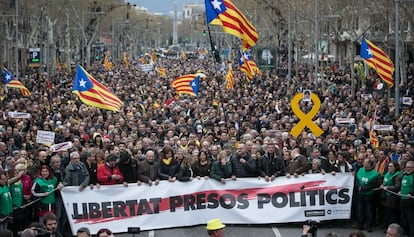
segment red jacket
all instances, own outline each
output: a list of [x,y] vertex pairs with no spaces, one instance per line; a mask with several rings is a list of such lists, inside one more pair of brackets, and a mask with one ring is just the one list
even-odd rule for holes
[[[124,178],[118,167],[115,167],[111,168],[104,163],[100,165],[99,165],[97,169],[97,176],[98,182],[102,185],[110,185],[122,183]],[[111,178],[111,175],[115,175],[113,174],[121,176],[119,180],[115,180]]]

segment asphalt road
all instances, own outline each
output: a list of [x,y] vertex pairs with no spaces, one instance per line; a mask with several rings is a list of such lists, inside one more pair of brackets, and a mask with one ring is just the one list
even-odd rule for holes
[[[225,232],[225,237],[296,237],[296,236],[300,237],[302,232],[302,227],[298,224],[285,224],[281,225],[227,225]],[[204,226],[200,225],[200,226],[189,227],[158,230],[148,231],[144,231],[135,235],[126,233],[120,234],[116,234],[116,237],[181,237],[208,236]],[[350,233],[356,231],[355,229],[349,228],[348,229],[344,223],[339,222],[333,227],[326,228],[322,226],[318,227],[317,236],[322,237],[331,232],[337,233],[339,237],[348,237]],[[378,237],[385,236],[384,229],[374,228],[374,232],[370,233],[363,231],[364,234],[368,237]]]

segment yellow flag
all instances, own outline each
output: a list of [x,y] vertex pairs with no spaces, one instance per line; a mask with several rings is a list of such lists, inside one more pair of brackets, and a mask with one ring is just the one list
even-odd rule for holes
[[125,67],[128,67],[128,63],[129,65],[128,60],[125,52],[123,55],[123,62]]

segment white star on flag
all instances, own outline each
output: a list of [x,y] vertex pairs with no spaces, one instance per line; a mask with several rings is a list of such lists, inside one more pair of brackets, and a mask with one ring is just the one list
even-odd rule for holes
[[370,54],[372,56],[373,55],[370,49],[368,49],[370,48],[366,49],[369,56]]
[[192,82],[192,87],[195,87],[196,85],[196,83],[194,82]]
[[214,7],[216,9],[221,10],[221,5],[223,3],[218,1],[218,0],[215,0],[211,1],[211,3]]
[[5,78],[7,81],[11,80],[11,75],[9,74],[8,73],[5,77]]
[[80,87],[86,87],[86,81],[82,78],[79,82]]

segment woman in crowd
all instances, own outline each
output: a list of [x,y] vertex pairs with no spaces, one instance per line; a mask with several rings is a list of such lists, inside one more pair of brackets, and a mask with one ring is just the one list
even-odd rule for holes
[[10,188],[8,182],[7,174],[4,171],[0,171],[0,232],[6,230],[13,210],[12,197],[10,192]]
[[382,195],[382,203],[384,207],[383,218],[384,224],[385,229],[389,225],[393,223],[399,223],[400,211],[400,205],[399,201],[400,197],[390,192],[398,193],[400,191],[402,176],[400,172],[400,168],[397,161],[391,161],[388,165],[388,172],[384,176],[383,182],[381,186],[383,190]]
[[203,177],[207,179],[210,175],[211,171],[211,164],[209,160],[208,159],[208,155],[206,150],[202,150],[199,152],[198,159],[193,165],[194,175],[194,176],[198,178],[199,179]]
[[192,166],[192,158],[189,156],[185,156],[180,166],[180,169],[178,173],[177,174],[177,179],[180,181],[192,181],[194,176],[194,172]]
[[180,166],[179,162],[175,158],[172,149],[165,147],[160,153],[160,174],[159,172],[160,179],[165,180],[169,180],[167,181],[173,182],[176,180],[176,176],[179,170],[180,170]]
[[22,170],[22,165],[24,169],[24,164],[17,164],[14,169],[10,169],[8,172],[9,181],[10,185],[10,191],[12,199],[13,209],[13,234],[17,234],[18,231],[21,231],[26,227],[22,224],[24,224],[24,219],[26,218],[24,210],[22,207],[24,198],[23,195],[23,183],[21,179],[25,172],[26,171]]
[[40,197],[41,199],[37,204],[37,208],[36,212],[38,217],[41,219],[46,213],[55,211],[55,193],[56,188],[61,190],[63,187],[62,183],[58,183],[57,178],[54,176],[52,171],[49,166],[43,164],[40,168],[39,173],[35,176],[37,177],[34,181],[32,188],[32,193],[34,197]]
[[226,183],[225,179],[227,178],[231,178],[232,172],[232,168],[231,164],[227,159],[227,154],[225,150],[219,152],[217,161],[215,161],[212,165],[211,170],[210,177],[224,184]]

